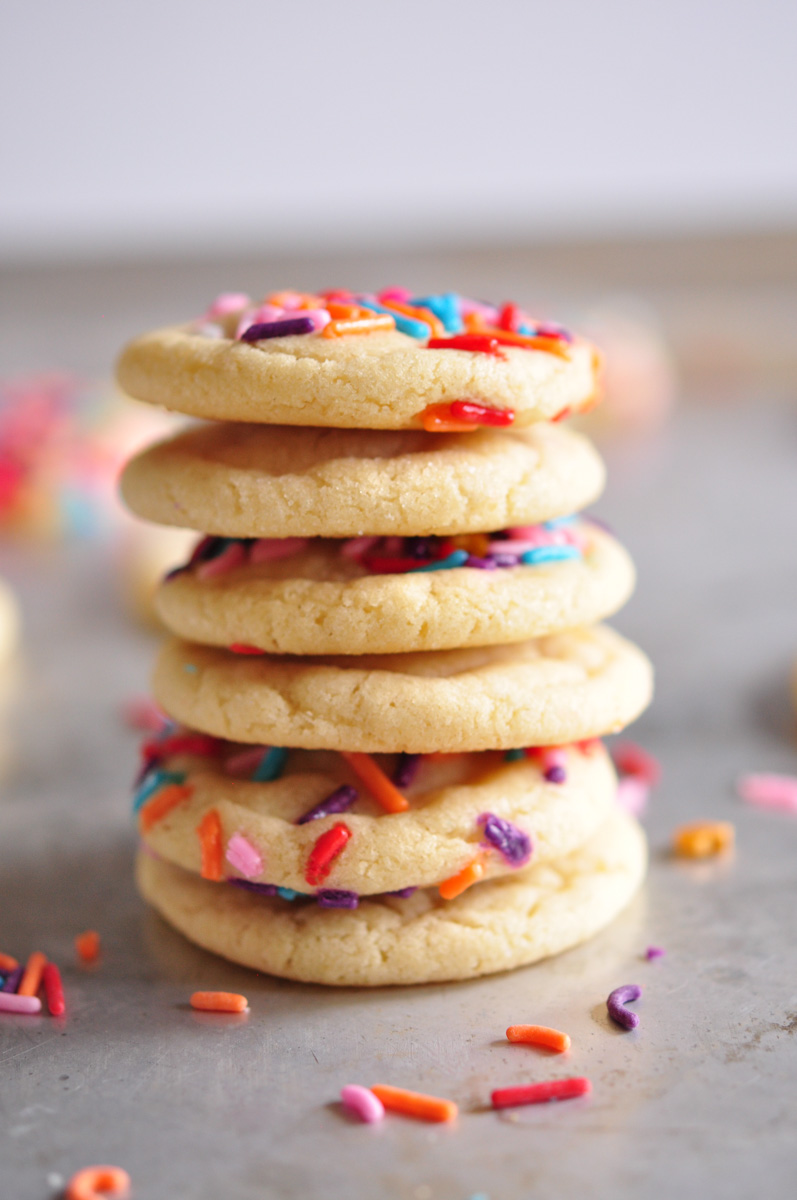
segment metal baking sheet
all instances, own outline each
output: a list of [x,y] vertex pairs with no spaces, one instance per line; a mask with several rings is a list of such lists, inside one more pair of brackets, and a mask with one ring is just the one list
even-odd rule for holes
[[[111,551],[96,545],[4,552],[2,568],[25,602],[25,657],[13,718],[14,768],[0,790],[0,945],[21,955],[39,946],[64,966],[68,1017],[0,1019],[0,1195],[11,1200],[48,1198],[76,1168],[99,1161],[124,1166],[133,1177],[135,1199],[334,1200],[387,1197],[403,1200],[544,1200],[586,1194],[620,1200],[734,1198],[793,1195],[797,1170],[794,1112],[797,1101],[797,818],[747,809],[732,793],[736,773],[753,769],[797,771],[787,679],[797,648],[797,408],[753,397],[735,407],[686,406],[654,443],[613,448],[609,492],[596,511],[615,525],[637,560],[640,582],[635,598],[616,623],[649,651],[658,669],[657,701],[632,734],[661,758],[666,774],[646,819],[653,861],[645,890],[613,927],[584,946],[541,965],[470,983],[407,989],[328,990],[260,977],[195,949],[144,908],[132,888],[128,784],[135,762],[135,739],[118,718],[121,702],[144,688],[155,642],[121,615]],[[451,1128],[392,1117],[376,1128],[351,1122],[335,1102],[342,1084],[389,1082],[457,1099],[462,1114]],[[496,1114],[485,1107],[492,1087],[570,1074],[588,1074],[595,1089],[589,1099]],[[674,862],[666,849],[676,823],[701,816],[732,819],[739,843],[733,859],[701,863]],[[571,1033],[573,1048],[567,1062],[503,1041],[508,1023],[547,1022]],[[244,991],[253,1009],[243,1020],[194,1014],[185,1001],[199,987]],[[639,1030],[629,1035],[608,1024],[604,998],[627,981],[643,984]],[[71,939],[89,925],[102,931],[103,957],[94,971],[75,967]],[[667,949],[663,961],[643,961],[651,942]]]

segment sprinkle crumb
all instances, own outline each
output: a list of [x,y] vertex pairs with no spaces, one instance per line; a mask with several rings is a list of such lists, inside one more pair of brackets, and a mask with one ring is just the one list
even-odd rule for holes
[[649,961],[655,960],[664,957],[666,952],[663,948],[656,946],[649,946],[646,951],[645,958]]

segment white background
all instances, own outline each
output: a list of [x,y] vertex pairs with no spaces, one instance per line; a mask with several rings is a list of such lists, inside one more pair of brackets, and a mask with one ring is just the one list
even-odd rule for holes
[[11,260],[91,254],[413,244],[470,238],[485,242],[554,235],[787,225],[797,222],[797,3],[793,0],[668,0],[551,0],[547,3],[410,0],[401,4],[354,0],[247,2],[236,0],[5,0],[0,8],[0,171],[0,257]]

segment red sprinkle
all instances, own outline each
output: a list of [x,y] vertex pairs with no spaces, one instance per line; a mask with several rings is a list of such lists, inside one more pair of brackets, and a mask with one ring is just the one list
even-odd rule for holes
[[450,337],[428,339],[427,348],[432,349],[454,349],[486,354],[501,359],[506,359],[506,354],[502,351],[498,340],[494,335],[474,334],[463,334]]
[[222,744],[220,739],[205,734],[178,734],[162,739],[145,742],[142,748],[142,756],[146,759],[158,759],[178,754],[191,754],[201,756],[213,756],[220,753]]
[[662,771],[661,766],[657,759],[636,743],[629,741],[618,743],[613,749],[612,756],[618,770],[624,774],[633,776],[655,787],[660,782]]
[[460,400],[451,402],[450,407],[451,415],[458,420],[481,425],[504,427],[511,425],[514,421],[515,413],[510,409],[495,409],[469,400]]
[[570,417],[572,410],[570,407],[566,407],[557,414],[551,418],[552,423],[557,423]]
[[506,303],[501,310],[498,322],[498,326],[502,329],[511,332],[517,332],[520,325],[524,323],[524,315],[517,305],[510,303]]
[[312,886],[318,886],[329,876],[333,862],[343,850],[352,835],[350,829],[343,823],[338,823],[323,833],[316,841],[308,858],[304,875],[306,882]]
[[592,1084],[586,1077],[574,1077],[567,1079],[554,1080],[526,1086],[512,1087],[494,1090],[491,1094],[493,1108],[502,1108],[575,1098],[590,1093]]
[[233,643],[229,646],[229,650],[234,653],[242,655],[263,655],[267,652],[259,648],[252,645],[241,643]]
[[63,1016],[66,1008],[61,978],[59,969],[55,964],[48,962],[42,971],[42,978],[48,1010],[52,1016]]

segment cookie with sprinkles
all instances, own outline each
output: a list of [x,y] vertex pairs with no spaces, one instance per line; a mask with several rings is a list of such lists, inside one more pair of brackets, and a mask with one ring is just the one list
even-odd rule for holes
[[577,511],[596,500],[603,489],[605,472],[601,459],[587,439],[559,424],[542,423],[516,433],[482,427],[469,435],[299,428],[223,423],[191,427],[170,440],[154,444],[129,461],[121,479],[122,494],[130,509],[147,520],[227,537],[353,537],[361,534],[411,536],[459,534],[536,523]]
[[593,406],[600,392],[600,359],[594,347],[551,322],[538,320],[512,304],[490,305],[447,292],[423,297],[402,289],[390,288],[377,293],[326,292],[315,294],[282,291],[254,301],[241,294],[222,294],[194,321],[144,334],[124,349],[116,372],[121,387],[133,397],[192,415],[217,420],[345,428],[470,432],[482,426],[521,428],[543,420],[558,420]]
[[322,657],[247,656],[173,639],[163,647],[154,674],[154,694],[159,704],[175,719],[202,732],[236,741],[349,751],[425,753],[507,749],[531,745],[562,745],[620,730],[646,708],[652,688],[652,666],[641,651],[604,625],[511,645],[378,656]]
[[575,518],[481,534],[444,538],[363,537],[339,541],[320,539],[203,539],[186,564],[167,575],[156,596],[156,608],[166,627],[184,639],[251,652],[330,654],[396,653],[516,642],[586,625],[612,615],[628,598],[635,582],[632,561],[616,540],[592,522]]
[[227,884],[214,884],[151,854],[140,854],[137,865],[137,883],[144,898],[191,941],[234,962],[283,978],[340,986],[379,986],[467,979],[531,963],[573,947],[609,924],[630,901],[643,879],[647,858],[644,836],[634,820],[616,809],[587,842],[571,854],[481,883],[446,901],[437,889],[419,889],[404,897],[394,896],[363,900],[356,909],[326,908],[311,901],[266,896]]
[[[197,832],[211,811],[220,821],[224,878],[259,894],[275,894],[278,888],[316,895],[320,903],[331,906],[328,890],[337,891],[340,906],[355,907],[360,896],[442,885],[478,858],[485,880],[563,856],[579,847],[614,810],[617,786],[610,758],[599,741],[558,748],[528,748],[513,752],[422,756],[387,755],[374,758],[321,751],[289,750],[246,746],[206,739],[205,754],[191,753],[190,733],[162,740],[166,750],[159,754],[157,743],[146,746],[148,770],[136,788],[134,807],[142,838],[155,853],[186,870],[202,873],[201,841]],[[343,820],[351,837],[318,890],[308,880],[308,862],[319,837]]]

